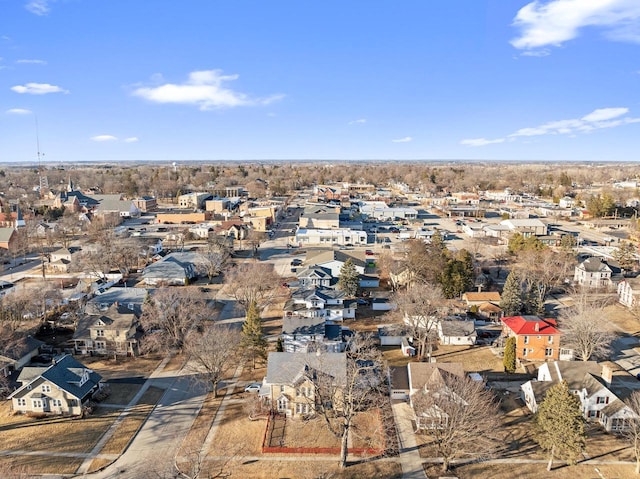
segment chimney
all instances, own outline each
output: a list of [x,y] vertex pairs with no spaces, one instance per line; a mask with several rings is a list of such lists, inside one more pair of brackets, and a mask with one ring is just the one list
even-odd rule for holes
[[608,362],[606,362],[602,364],[602,372],[601,374],[602,378],[608,386],[610,386],[612,381],[613,372],[613,368],[611,366]]
[[540,325],[538,321],[536,321],[534,325],[534,330],[535,332],[539,332],[540,328]]

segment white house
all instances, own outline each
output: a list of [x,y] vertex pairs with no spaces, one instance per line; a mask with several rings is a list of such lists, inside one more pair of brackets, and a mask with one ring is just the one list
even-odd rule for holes
[[475,328],[474,321],[446,320],[442,320],[437,323],[438,338],[441,345],[475,345],[477,338],[477,334]]
[[522,396],[528,408],[535,413],[549,388],[563,380],[567,382],[570,391],[580,399],[582,413],[587,420],[600,423],[607,432],[620,432],[625,430],[628,426],[630,418],[637,417],[633,412],[623,401],[632,391],[640,389],[637,379],[614,363],[610,361],[599,363],[592,361],[554,361],[541,364],[538,373],[537,381],[528,381],[521,386]]
[[353,319],[357,308],[357,304],[355,300],[345,300],[343,292],[335,289],[320,287],[300,288],[293,293],[291,299],[285,303],[284,310],[284,317],[292,317],[321,318],[326,321],[341,321],[344,319]]
[[576,265],[574,272],[574,280],[578,285],[589,288],[603,288],[611,286],[612,269],[602,258],[596,257],[591,257]]
[[626,278],[619,283],[617,289],[618,297],[618,301],[625,306],[629,308],[634,308],[637,304],[637,300],[636,295],[640,294],[640,278]]
[[532,218],[527,218],[525,219],[509,219],[501,221],[500,224],[507,227],[513,232],[517,232],[526,237],[529,236],[543,236],[548,234],[548,230],[547,225],[538,219]]

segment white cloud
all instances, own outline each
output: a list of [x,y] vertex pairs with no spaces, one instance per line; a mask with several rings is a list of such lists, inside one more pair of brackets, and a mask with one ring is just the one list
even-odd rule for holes
[[522,56],[539,57],[544,57],[549,55],[552,53],[547,49],[542,49],[540,50],[528,50],[521,53]]
[[22,115],[32,114],[31,110],[19,108],[14,108],[12,109],[7,109],[5,113],[9,114]]
[[89,138],[93,141],[98,142],[106,142],[117,141],[117,137],[116,137],[112,135],[99,135]]
[[51,93],[70,93],[66,90],[65,90],[58,86],[52,85],[45,83],[28,83],[24,85],[19,85],[11,87],[11,90],[17,93],[24,94],[30,94],[39,95]]
[[588,133],[596,130],[616,127],[631,124],[640,123],[640,118],[636,118],[627,116],[629,109],[624,107],[599,108],[579,118],[551,121],[538,126],[521,128],[503,138],[492,140],[487,140],[483,138],[461,140],[461,144],[468,146],[484,146],[489,144],[502,143],[505,141],[514,141],[519,138],[549,135],[565,135],[574,136],[580,133]]
[[360,124],[365,124],[367,121],[368,120],[364,118],[360,118],[360,119],[353,120],[348,122],[349,125]]
[[47,63],[46,61],[38,59],[20,59],[15,61],[18,64],[31,64],[46,65]]
[[141,87],[134,90],[133,95],[141,97],[153,102],[160,103],[193,104],[198,106],[200,110],[208,110],[216,108],[261,105],[266,105],[283,98],[283,95],[274,95],[263,98],[252,98],[246,94],[223,87],[223,83],[238,80],[239,75],[223,75],[221,70],[206,70],[190,72],[187,82],[180,84],[167,83],[156,87]]
[[140,140],[136,137],[130,137],[123,140],[126,143],[135,143],[139,141]]
[[607,108],[597,109],[582,118],[583,121],[589,122],[593,122],[609,120],[624,115],[628,113],[629,109],[623,107],[621,108]]
[[414,139],[412,137],[408,136],[407,137],[396,139],[392,139],[391,141],[395,143],[403,143],[410,142]]
[[506,140],[503,138],[501,138],[490,140],[483,138],[477,138],[473,139],[464,139],[459,143],[466,146],[476,147],[485,146],[491,144],[497,144],[502,143]]
[[51,9],[50,4],[53,0],[31,0],[24,6],[28,11],[36,15],[40,16],[44,16],[49,14]]
[[514,26],[520,29],[521,34],[510,42],[516,49],[529,50],[552,46],[560,46],[564,43],[579,36],[581,29],[588,27],[597,27],[603,30],[606,37],[612,40],[634,42],[640,42],[640,31],[639,27],[640,13],[640,3],[636,0],[553,0],[545,2],[536,0],[520,8],[513,22]]

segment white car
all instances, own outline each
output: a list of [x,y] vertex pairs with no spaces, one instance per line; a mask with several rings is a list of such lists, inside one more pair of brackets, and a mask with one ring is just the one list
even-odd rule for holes
[[261,384],[259,383],[252,383],[248,385],[247,385],[244,390],[246,392],[259,392],[259,391],[261,388]]

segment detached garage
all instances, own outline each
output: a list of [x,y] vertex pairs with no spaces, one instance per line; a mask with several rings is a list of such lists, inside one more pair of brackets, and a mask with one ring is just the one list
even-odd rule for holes
[[410,392],[409,385],[408,371],[406,366],[401,367],[391,367],[389,371],[390,396],[392,400],[399,400],[408,401]]

